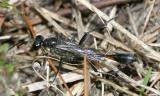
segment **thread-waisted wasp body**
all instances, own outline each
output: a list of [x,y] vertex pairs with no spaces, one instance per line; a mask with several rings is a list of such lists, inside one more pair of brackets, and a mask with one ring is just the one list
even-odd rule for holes
[[35,40],[32,46],[32,50],[37,50],[41,48],[42,47],[48,50],[49,50],[49,51],[53,56],[53,57],[57,58],[58,56],[58,59],[61,59],[66,62],[74,64],[80,63],[84,58],[85,55],[88,59],[88,60],[93,61],[99,61],[104,59],[105,58],[110,58],[120,63],[124,64],[128,64],[134,62],[136,59],[134,55],[135,54],[129,54],[131,53],[127,54],[119,53],[112,55],[106,55],[102,53],[98,52],[98,51],[91,48],[84,48],[73,42],[71,42],[68,40],[62,40],[64,39],[59,40],[56,38],[52,37],[44,39],[41,35],[37,35],[39,36],[36,36]]

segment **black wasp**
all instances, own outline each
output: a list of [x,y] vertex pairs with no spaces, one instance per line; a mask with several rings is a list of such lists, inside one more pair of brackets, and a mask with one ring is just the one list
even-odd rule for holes
[[[41,48],[42,47],[48,50],[48,52],[52,54],[53,56],[54,57],[69,63],[76,64],[77,64],[83,61],[84,57],[85,56],[86,56],[88,60],[93,61],[99,61],[105,58],[110,58],[120,63],[124,64],[128,64],[134,62],[136,59],[134,54],[128,53],[130,54],[122,53],[117,53],[113,55],[106,55],[102,53],[98,52],[98,51],[91,48],[85,48],[81,46],[80,46],[82,41],[80,39],[80,43],[78,44],[75,43],[70,41],[71,40],[59,39],[52,37],[44,39],[43,36],[40,35],[36,36],[36,37],[32,46],[32,50],[37,50]],[[87,36],[85,35],[81,38],[85,39],[84,38],[82,38]]]

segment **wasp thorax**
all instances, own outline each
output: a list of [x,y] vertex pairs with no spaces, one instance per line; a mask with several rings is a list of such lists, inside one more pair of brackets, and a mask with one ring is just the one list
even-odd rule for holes
[[55,38],[48,38],[43,41],[43,46],[47,48],[48,46],[48,48],[52,48],[56,46],[57,44],[57,39]]

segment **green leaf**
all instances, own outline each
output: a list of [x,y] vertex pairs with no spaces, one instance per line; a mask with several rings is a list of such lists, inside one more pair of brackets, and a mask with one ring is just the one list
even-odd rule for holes
[[5,61],[4,60],[0,58],[0,67],[4,65],[5,63]]
[[10,3],[9,5],[8,0],[1,0],[0,3],[0,7],[8,9],[10,7]]
[[10,44],[6,43],[0,46],[0,53],[3,52],[7,52],[9,48],[9,45]]
[[9,0],[0,0],[0,7],[3,8],[8,9],[12,9],[17,15],[18,12],[16,6],[12,4],[9,4]]
[[[150,68],[147,73],[146,73],[143,81],[143,85],[147,86],[148,83],[151,77],[152,69],[153,68]],[[140,96],[143,96],[144,94],[145,88],[141,88],[140,92]]]
[[7,71],[11,77],[12,73],[13,74],[15,67],[15,65],[13,64],[6,64],[5,66]]

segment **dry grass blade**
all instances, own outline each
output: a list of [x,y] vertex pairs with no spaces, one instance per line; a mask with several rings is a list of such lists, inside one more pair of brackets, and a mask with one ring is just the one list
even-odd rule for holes
[[66,25],[76,29],[77,27],[76,23],[75,23],[68,19],[57,14],[53,12],[49,11],[46,9],[45,8],[41,8],[42,10],[48,14],[54,19]]
[[72,2],[74,3],[72,3],[74,7],[73,10],[73,15],[75,16],[75,20],[77,25],[78,37],[79,41],[81,39],[84,34],[85,30],[84,31],[84,26],[82,21],[82,17],[80,12],[77,7],[77,2],[74,2],[74,0]]
[[136,24],[131,12],[130,8],[128,6],[127,8],[127,12],[129,16],[129,19],[133,28],[134,32],[134,33],[137,37],[139,35],[138,32]]
[[52,19],[50,15],[45,12],[45,10],[42,10],[44,9],[37,7],[39,6],[35,7],[37,6],[33,7],[47,20],[51,25],[52,23],[52,27],[53,25],[56,29],[55,30],[60,33],[61,33],[66,36],[69,36],[69,34],[57,23]]
[[151,6],[150,4],[150,9],[145,21],[144,26],[142,31],[142,35],[146,29],[148,23],[152,12],[154,7],[155,1],[156,0],[153,0]]
[[[107,96],[111,95],[122,96],[130,95],[133,96],[144,95],[151,96],[153,95],[160,96],[160,74],[159,70],[160,56],[160,17],[160,5],[160,0],[89,0],[30,0],[24,0],[19,2],[19,0],[15,3],[9,3],[11,2],[16,2],[12,0],[1,0],[0,3],[0,80],[0,96],[34,96],[79,96]],[[17,11],[12,10],[13,6]]]
[[[93,1],[92,4],[98,8],[101,8],[109,6],[118,5],[125,4],[131,2],[138,2],[142,0],[101,0],[100,2],[98,1]],[[72,13],[72,12],[69,8],[67,9],[61,9],[60,11],[56,12],[61,15],[67,15]],[[78,8],[79,8],[81,12],[87,11],[87,8],[83,6],[78,6]]]
[[[127,81],[136,86],[139,86],[151,91],[152,92],[157,93],[155,94],[160,95],[160,92],[157,90],[153,88],[151,88],[139,83],[132,79],[122,72],[116,67],[112,64],[111,65],[108,61],[110,60],[107,59],[101,62],[102,63],[103,63],[108,67],[118,74],[120,77]],[[107,60],[107,61],[106,62],[106,60]]]
[[126,93],[131,96],[139,96],[139,95],[132,92],[124,88],[122,88],[122,87],[115,84],[107,80],[103,79],[99,79],[99,81],[104,82],[102,83],[108,84],[112,86],[117,90],[119,90]]
[[[160,61],[160,53],[158,52],[157,52],[147,45],[142,41],[136,37],[123,27],[119,24],[114,21],[110,21],[109,23],[113,25],[113,27],[121,32],[127,36],[142,48],[145,50],[145,54],[144,55],[157,61]],[[94,6],[92,5],[88,2],[84,0],[76,0],[88,8],[92,11],[95,12],[95,13],[106,21],[109,21],[110,19],[107,15],[98,9]]]

